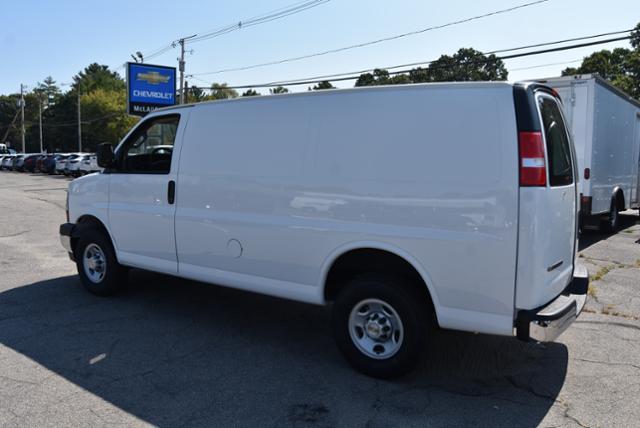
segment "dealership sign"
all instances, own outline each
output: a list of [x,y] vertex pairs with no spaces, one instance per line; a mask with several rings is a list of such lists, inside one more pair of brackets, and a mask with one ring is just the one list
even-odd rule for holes
[[127,63],[127,113],[131,115],[143,116],[150,112],[162,107],[171,106],[176,104],[176,69],[172,67],[135,63]]

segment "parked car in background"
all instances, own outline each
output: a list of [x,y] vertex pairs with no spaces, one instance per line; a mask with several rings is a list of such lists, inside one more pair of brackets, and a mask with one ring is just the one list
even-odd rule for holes
[[22,154],[18,154],[13,160],[11,170],[13,171],[17,171],[22,172],[23,170],[23,166],[25,158],[28,155]]
[[17,156],[15,155],[5,155],[2,159],[1,168],[4,170],[10,170],[12,167],[13,159]]
[[52,155],[47,155],[47,156],[42,162],[41,172],[49,174],[53,174],[55,173],[56,161],[59,157],[61,155],[54,154],[50,154]]
[[97,163],[97,155],[92,154],[86,156],[82,161],[80,166],[81,174],[84,175],[96,172],[101,172],[104,168],[99,167]]
[[22,171],[27,172],[35,172],[36,164],[37,160],[43,155],[39,154],[32,154],[25,157],[22,167]]
[[51,155],[45,154],[41,154],[36,160],[35,165],[34,172],[39,173],[41,173],[43,168],[43,163],[46,158]]
[[80,171],[79,170],[80,162],[83,154],[72,154],[66,159],[64,171],[64,175],[68,176],[72,176],[74,177],[79,176]]
[[61,154],[56,158],[55,165],[55,169],[54,167],[55,174],[64,174],[64,172],[66,165],[66,163],[67,159],[71,156],[68,154]]
[[573,323],[585,305],[588,283],[587,271],[577,263],[577,204],[575,156],[556,93],[544,85],[488,82],[374,87],[218,101],[158,110],[147,115],[126,136],[115,151],[109,143],[98,147],[98,163],[110,172],[82,177],[69,184],[67,222],[60,227],[61,242],[75,262],[81,281],[90,293],[111,295],[127,282],[126,267],[137,267],[182,277],[314,304],[332,303],[332,330],[339,349],[356,369],[376,377],[399,376],[415,367],[428,341],[430,323],[448,329],[517,337],[523,340],[552,341]]

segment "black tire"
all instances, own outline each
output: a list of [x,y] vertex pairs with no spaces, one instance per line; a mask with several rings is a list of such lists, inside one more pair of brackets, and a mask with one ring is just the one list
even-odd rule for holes
[[[350,364],[357,370],[369,376],[377,378],[394,378],[405,374],[414,369],[421,358],[428,338],[429,306],[424,297],[413,291],[415,288],[403,278],[378,274],[367,274],[356,278],[348,282],[338,295],[333,305],[332,320],[333,335],[338,347]],[[352,339],[352,335],[358,336],[358,328],[351,329],[350,322],[352,311],[357,314],[356,308],[361,308],[363,303],[374,300],[381,301],[401,320],[402,340],[394,353],[388,357],[376,359],[370,356],[357,345],[357,338]],[[367,341],[370,337],[368,332],[362,331],[362,335]],[[387,341],[381,349],[385,349]],[[393,328],[392,333],[398,334]],[[393,342],[389,349],[394,347]],[[367,316],[373,317],[375,313]]]
[[[79,239],[74,249],[74,254],[79,275],[82,283],[87,290],[93,294],[103,296],[113,295],[119,291],[126,285],[127,279],[127,269],[118,263],[111,241],[102,231],[95,227],[89,226],[81,230]],[[89,267],[85,270],[85,263],[90,264],[85,260],[89,254],[97,254],[96,247],[101,253],[104,263],[100,264],[96,264],[96,272]],[[96,281],[96,276],[91,277],[91,272],[96,273],[97,270],[101,270],[97,276],[102,273],[101,277]],[[87,247],[91,247],[89,251],[87,253]]]
[[611,202],[610,211],[608,216],[604,224],[604,228],[607,232],[612,233],[616,233],[618,230],[620,225],[619,214],[617,207],[617,201],[614,197]]

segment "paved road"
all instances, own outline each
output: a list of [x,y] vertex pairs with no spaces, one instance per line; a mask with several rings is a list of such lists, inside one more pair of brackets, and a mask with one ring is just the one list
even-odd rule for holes
[[624,216],[625,230],[614,236],[588,234],[582,244],[581,258],[595,278],[587,311],[557,342],[545,345],[525,344],[514,339],[443,331],[432,337],[433,345],[418,371],[401,380],[391,382],[369,379],[348,368],[330,338],[328,310],[139,271],[131,271],[131,288],[115,298],[98,298],[82,290],[73,266],[58,243],[57,228],[64,219],[65,178],[2,172],[0,180],[0,426],[203,426],[281,426],[304,427],[359,426],[640,426],[640,226],[637,215]]

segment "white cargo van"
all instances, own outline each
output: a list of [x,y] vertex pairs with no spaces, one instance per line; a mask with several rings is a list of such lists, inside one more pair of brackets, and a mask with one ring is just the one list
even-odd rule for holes
[[62,243],[76,262],[80,278],[88,291],[105,296],[125,285],[127,267],[134,267],[314,304],[333,302],[332,327],[338,346],[352,366],[372,376],[391,377],[407,372],[418,362],[431,326],[546,341],[555,339],[579,314],[585,302],[588,281],[586,271],[575,264],[577,226],[576,181],[573,151],[556,95],[548,88],[539,84],[468,83],[393,86],[257,97],[173,107],[151,113],[126,136],[114,152],[110,145],[100,145],[97,156],[105,172],[73,180],[68,190],[68,222],[60,227]]
[[597,75],[588,74],[549,79],[542,82],[553,87],[562,98],[564,113],[573,136],[580,179],[579,189],[582,219],[588,224],[602,219],[602,223],[609,231],[615,231],[618,227],[619,219],[618,212],[633,208],[640,208],[640,103]]

